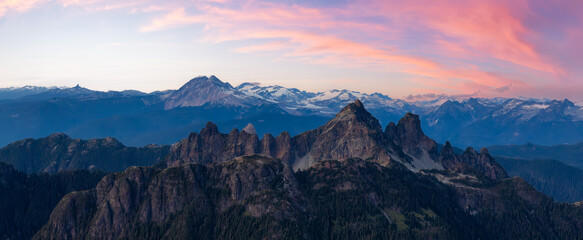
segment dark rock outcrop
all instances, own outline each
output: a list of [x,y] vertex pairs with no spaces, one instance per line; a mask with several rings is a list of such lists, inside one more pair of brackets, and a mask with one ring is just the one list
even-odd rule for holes
[[[299,203],[303,201],[294,175],[290,167],[280,161],[269,157],[255,155],[236,158],[230,161],[205,165],[191,164],[161,170],[145,167],[133,167],[123,172],[109,175],[100,182],[95,190],[73,193],[64,198],[54,210],[49,221],[35,237],[37,239],[100,239],[149,238],[181,239],[197,237],[221,239],[228,238],[242,226],[255,225],[252,229],[264,239],[290,238],[289,231],[297,231],[294,228],[305,210]],[[259,226],[255,219],[269,220],[269,224]],[[221,221],[238,217],[238,221],[227,223]],[[161,235],[152,235],[156,231]]]
[[391,139],[405,151],[405,153],[412,155],[416,157],[421,157],[425,153],[429,154],[431,158],[435,158],[437,151],[437,143],[424,134],[421,127],[419,116],[408,112],[403,118],[401,118],[396,126],[389,124],[386,129],[387,129],[386,133],[390,139]]
[[460,157],[460,161],[477,170],[482,173],[486,176],[492,179],[498,180],[510,177],[505,171],[495,160],[488,152],[486,148],[482,148],[479,153],[469,146]]
[[172,146],[169,154],[165,160],[169,166],[179,166],[185,163],[199,163],[224,162],[239,156],[259,153],[263,147],[260,143],[257,135],[248,133],[244,131],[240,132],[236,129],[227,134],[220,133],[216,125],[210,122],[198,134],[194,132],[189,135],[189,137]]
[[488,152],[487,149],[483,148],[480,153],[476,152],[473,148],[469,147],[460,155],[455,154],[450,143],[446,142],[439,155],[438,160],[445,168],[459,173],[472,174],[481,174],[493,180],[500,180],[509,177],[505,170],[496,161]]

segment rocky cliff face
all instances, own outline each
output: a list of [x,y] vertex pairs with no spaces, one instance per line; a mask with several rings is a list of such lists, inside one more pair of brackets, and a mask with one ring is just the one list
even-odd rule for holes
[[412,159],[412,161],[404,161],[405,165],[415,171],[422,169],[443,169],[443,166],[436,160],[437,156],[437,146],[436,142],[425,135],[421,128],[419,116],[408,112],[403,118],[399,120],[398,124],[394,124],[393,122],[389,123],[385,129],[385,134],[391,141],[402,149],[404,153]]
[[436,142],[425,135],[422,131],[419,116],[408,112],[402,119],[400,119],[397,125],[389,124],[386,129],[386,133],[390,139],[392,139],[397,144],[402,147],[405,152],[415,157],[422,157],[423,154],[429,154],[430,157],[435,157],[437,153],[437,146]]
[[509,177],[505,170],[501,167],[489,153],[486,148],[482,148],[479,153],[469,146],[464,152],[460,158],[462,162],[475,169],[492,179],[500,180]]
[[484,147],[479,153],[469,146],[461,155],[456,155],[450,143],[446,142],[439,155],[438,160],[445,168],[460,173],[481,174],[491,179],[498,180],[510,177],[502,167],[489,153]]
[[[192,164],[161,170],[145,167],[133,167],[121,173],[112,174],[104,178],[94,190],[74,193],[64,198],[55,209],[47,225],[36,235],[35,239],[110,239],[133,238],[168,239],[200,237],[204,236],[221,239],[232,238],[232,233],[245,224],[255,224],[258,219],[270,222],[265,226],[247,230],[256,231],[265,239],[279,239],[293,229],[305,209],[299,204],[302,200],[297,181],[289,166],[273,158],[257,155],[236,158],[230,161],[204,165]],[[234,222],[222,222],[226,220]]]
[[235,129],[228,134],[224,134],[220,132],[215,124],[209,122],[198,134],[194,132],[190,134],[188,138],[184,139],[171,147],[170,154],[165,158],[169,166],[179,166],[185,163],[199,163],[224,162],[234,158],[240,156],[258,153],[262,150],[257,135]]
[[73,139],[62,133],[55,133],[45,138],[37,139],[27,139],[15,142],[8,145],[0,150],[0,162],[5,162],[13,165],[18,169],[30,173],[35,173],[44,172],[53,174],[61,171],[77,169],[112,171],[121,171],[130,166],[146,166],[151,165],[161,160],[168,153],[169,147],[165,146],[149,145],[141,148],[127,147],[122,144],[114,138],[110,138],[87,140]]
[[454,184],[443,183],[430,175],[414,173],[395,161],[383,167],[375,162],[351,158],[343,160],[322,160],[305,170],[294,173],[284,161],[260,155],[251,155],[220,163],[202,164],[188,164],[163,170],[146,167],[136,167],[104,177],[94,190],[71,193],[64,197],[52,213],[49,222],[36,234],[35,239],[188,239],[196,238],[213,239],[345,239],[368,238],[441,239],[526,239],[534,236],[542,239],[581,238],[583,209],[572,205],[553,204],[551,199],[539,193],[522,180],[517,178],[472,182],[462,178],[453,179],[454,173],[446,174]]
[[318,161],[328,159],[345,159],[357,157],[378,162],[385,165],[395,156],[397,151],[392,148],[384,134],[378,120],[373,117],[370,113],[366,111],[363,104],[357,100],[342,109],[333,119],[323,126],[311,131],[306,132],[292,138],[292,149],[294,150],[293,165],[295,169],[306,169]]

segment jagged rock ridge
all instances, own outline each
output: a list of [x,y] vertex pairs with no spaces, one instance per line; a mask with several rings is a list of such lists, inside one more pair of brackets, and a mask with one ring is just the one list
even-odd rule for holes
[[400,162],[412,170],[417,171],[424,169],[454,169],[461,170],[467,168],[475,169],[494,179],[507,177],[504,171],[485,150],[479,154],[470,151],[463,155],[439,156],[436,142],[424,135],[417,115],[408,113],[397,124],[389,123],[384,132],[377,119],[368,112],[361,101],[357,100],[341,110],[334,118],[324,125],[316,129],[291,137],[285,132],[275,138],[270,135],[266,135],[260,140],[257,135],[235,129],[228,134],[220,133],[216,125],[210,123],[198,133],[191,133],[189,137],[172,146],[170,152],[165,161],[170,166],[179,166],[186,163],[224,162],[236,157],[251,154],[261,154],[278,158],[290,164],[296,169],[306,169],[320,160],[333,159],[341,160],[356,157],[386,165],[391,161]]

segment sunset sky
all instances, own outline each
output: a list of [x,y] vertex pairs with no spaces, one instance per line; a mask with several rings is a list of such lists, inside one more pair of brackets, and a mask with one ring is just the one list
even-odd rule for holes
[[504,0],[500,1],[412,0],[324,0],[242,1],[220,0],[213,1],[83,0],[0,0],[0,87],[32,85],[51,86],[73,86],[77,84],[91,89],[104,90],[135,89],[145,91],[176,89],[193,77],[200,75],[214,75],[234,85],[244,82],[258,82],[265,85],[279,85],[313,91],[332,89],[347,89],[365,92],[379,92],[398,98],[414,95],[435,94],[515,97],[520,96],[583,100],[583,0]]

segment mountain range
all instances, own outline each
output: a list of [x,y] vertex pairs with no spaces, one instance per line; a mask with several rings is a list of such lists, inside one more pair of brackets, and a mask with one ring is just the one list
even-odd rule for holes
[[209,123],[199,132],[192,132],[184,139],[172,145],[161,163],[153,167],[133,167],[104,177],[93,189],[66,194],[52,212],[48,221],[35,235],[34,239],[74,239],[85,238],[116,239],[120,238],[165,239],[203,238],[208,239],[321,239],[325,238],[350,239],[358,238],[409,239],[445,238],[450,239],[516,239],[583,238],[582,208],[575,205],[555,203],[520,178],[511,178],[484,148],[478,152],[469,147],[459,155],[448,141],[441,147],[422,132],[419,116],[408,113],[396,123],[391,122],[383,129],[377,119],[365,109],[363,103],[357,100],[346,106],[324,125],[294,136],[284,132],[276,137],[266,134],[261,138],[249,127],[223,134],[214,123]]
[[244,83],[235,88],[242,92],[278,104],[289,113],[302,115],[313,114],[330,115],[355,99],[359,99],[367,105],[367,109],[382,122],[386,123],[396,121],[408,111],[419,115],[426,133],[433,138],[439,141],[450,141],[459,146],[485,146],[497,144],[521,144],[529,142],[547,145],[552,144],[575,143],[582,141],[583,109],[567,99],[561,100],[514,98],[467,98],[440,96],[433,99],[418,101],[408,101],[400,99],[394,99],[379,93],[369,94],[346,90],[333,90],[316,93],[307,92],[292,88],[286,88],[279,86],[269,86],[263,87],[257,84]]
[[[77,140],[60,133],[38,140],[28,139],[11,144],[0,151],[13,157],[13,163],[26,162],[34,155],[48,154],[51,159],[39,162],[39,167],[28,171],[57,169],[58,174],[41,176],[68,176],[68,172],[77,168],[101,169],[105,167],[119,169],[131,164],[143,165],[108,174],[97,183],[93,180],[102,173],[91,175],[85,170],[75,175],[81,185],[45,190],[47,195],[62,197],[58,203],[48,199],[31,199],[29,204],[18,204],[12,199],[0,199],[0,206],[25,208],[30,205],[39,206],[34,224],[25,217],[25,224],[9,217],[14,211],[2,212],[0,218],[10,229],[0,231],[0,235],[19,240],[34,235],[33,239],[179,239],[194,238],[217,239],[350,239],[359,238],[394,239],[583,239],[583,208],[576,204],[557,203],[535,189],[521,178],[510,176],[485,148],[477,151],[470,147],[460,151],[447,142],[441,145],[424,134],[418,114],[406,113],[397,123],[391,122],[383,129],[377,119],[365,109],[363,102],[356,100],[341,109],[333,118],[321,126],[296,135],[284,132],[275,137],[267,133],[261,139],[252,125],[222,133],[216,124],[210,122],[198,132],[191,132],[187,137],[168,147],[151,146],[144,148],[126,147],[113,139]],[[4,196],[19,196],[33,190],[39,184],[35,174],[27,175],[3,164],[0,185]],[[45,168],[56,163],[63,168]],[[13,182],[21,182],[17,188]]]
[[377,117],[381,123],[396,122],[408,111],[417,114],[427,135],[440,142],[449,141],[456,146],[482,146],[531,143],[546,145],[583,142],[583,112],[582,107],[566,99],[562,100],[512,98],[459,98],[442,96],[422,101],[397,99],[378,93],[370,94],[347,90],[332,90],[316,93],[278,86],[263,86],[252,83],[244,83],[235,87],[212,76],[195,77],[179,89],[145,93],[137,91],[94,91],[78,86],[67,88],[26,87],[0,89],[0,130],[4,133],[0,138],[0,146],[20,139],[44,137],[55,132],[63,132],[74,137],[87,139],[113,137],[130,146],[141,146],[152,143],[159,144],[171,144],[181,139],[182,132],[203,127],[207,121],[214,121],[226,131],[232,128],[241,128],[252,122],[259,134],[271,133],[275,135],[285,131],[295,135],[323,124],[334,116],[340,109],[356,99],[360,99],[371,113]]

